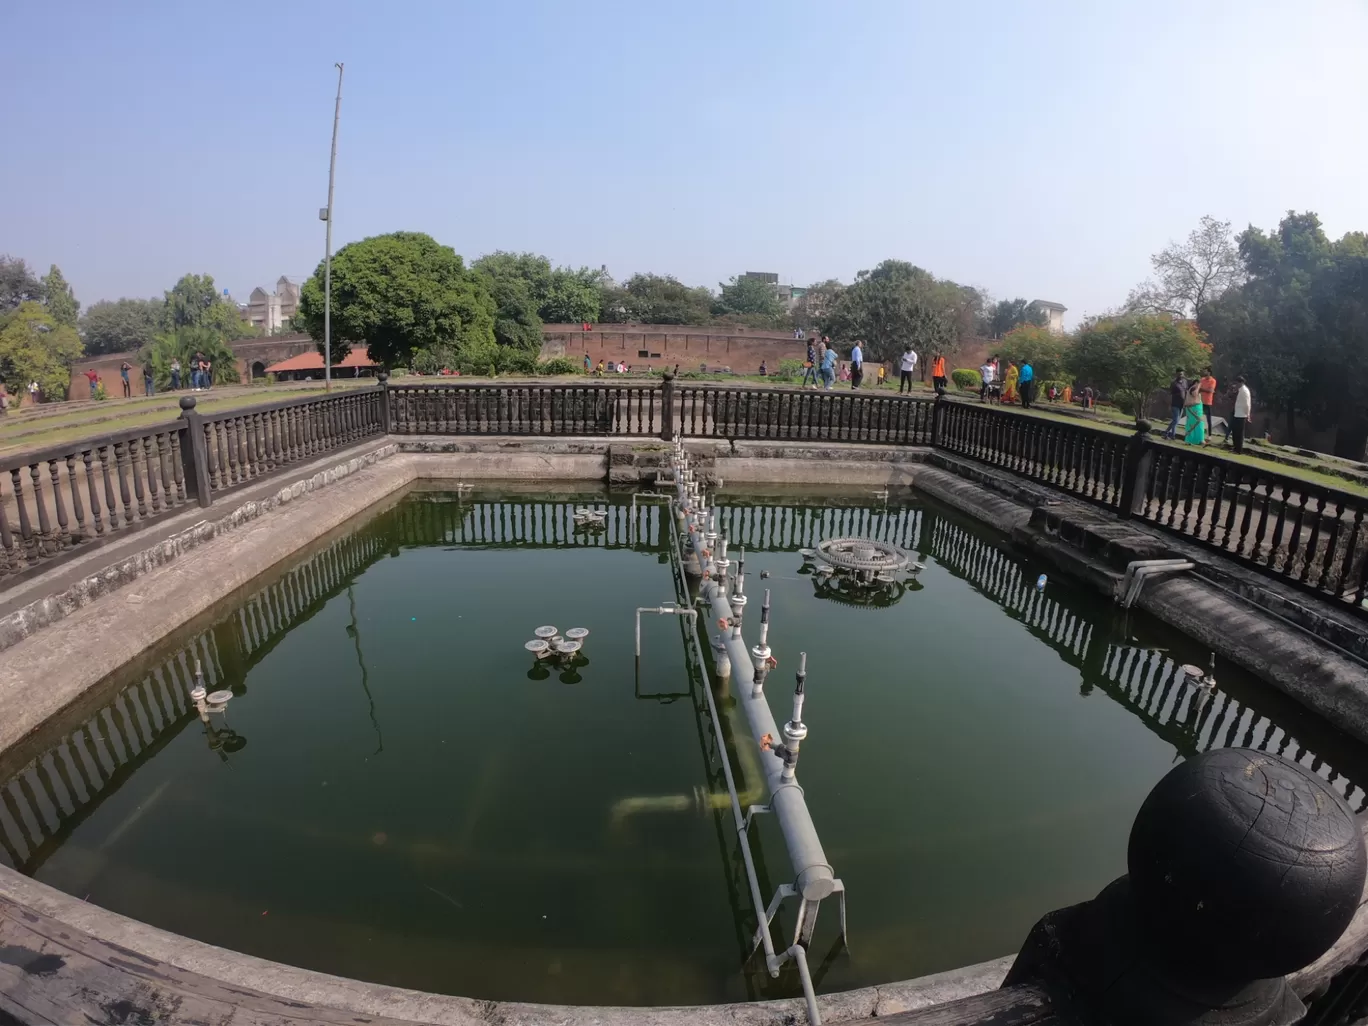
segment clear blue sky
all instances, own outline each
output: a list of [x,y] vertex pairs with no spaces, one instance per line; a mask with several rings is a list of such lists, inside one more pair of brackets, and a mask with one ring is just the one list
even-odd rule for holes
[[0,169],[0,251],[64,269],[81,300],[159,294],[185,271],[208,272],[242,300],[254,285],[311,272],[321,258],[335,60],[345,61],[334,245],[389,230],[424,230],[469,258],[494,249],[536,250],[563,264],[606,265],[619,280],[640,269],[712,286],[739,270],[772,270],[799,284],[853,273],[893,256],[1002,296],[1057,299],[1076,317],[1114,305],[1148,272],[1148,254],[1189,231],[1202,214],[1271,227],[1288,207],[1318,211],[1331,234],[1368,227],[1368,6],[1357,0],[986,2],[690,2],[153,3],[13,2],[5,14],[9,141]]

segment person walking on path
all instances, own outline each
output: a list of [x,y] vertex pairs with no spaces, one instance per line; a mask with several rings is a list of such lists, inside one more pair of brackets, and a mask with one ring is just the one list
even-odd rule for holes
[[131,398],[131,393],[130,376],[131,366],[126,360],[120,365],[120,374],[122,389],[122,396],[125,398]]
[[1034,398],[1035,390],[1034,373],[1033,368],[1029,360],[1024,360],[1019,371],[1018,379],[1023,409],[1029,409]]
[[856,340],[851,353],[851,360],[850,377],[852,390],[860,388],[863,377],[863,353],[860,341]]
[[93,368],[86,370],[85,375],[88,380],[91,399],[96,399],[99,381],[98,373]]
[[173,391],[181,389],[181,365],[178,358],[173,358],[169,368],[170,372],[170,387]]
[[1244,376],[1236,376],[1235,381],[1237,389],[1231,425],[1230,440],[1233,440],[1234,452],[1239,453],[1243,452],[1245,433],[1252,406],[1252,397]]
[[1182,368],[1177,368],[1170,388],[1171,421],[1163,435],[1164,439],[1172,440],[1176,438],[1177,427],[1184,410],[1188,388],[1188,384]]
[[1212,372],[1211,367],[1204,368],[1199,384],[1200,399],[1205,412],[1207,436],[1211,435],[1212,429],[1213,407],[1218,383]]
[[807,346],[803,377],[800,382],[800,387],[805,387],[810,383],[815,388],[817,384],[818,375],[817,362],[817,347],[812,341]]
[[825,390],[832,390],[836,374],[836,350],[832,347],[826,346],[822,355],[821,370]]
[[1185,397],[1184,408],[1186,414],[1184,441],[1190,445],[1205,445],[1207,431],[1199,380],[1194,380],[1190,384]]
[[909,343],[904,349],[900,359],[900,383],[899,394],[903,394],[905,389],[909,395],[912,391],[913,374],[915,371],[918,357],[913,347]]
[[933,385],[937,395],[941,396],[945,393],[947,384],[945,361],[943,354],[938,352],[934,356],[932,368]]

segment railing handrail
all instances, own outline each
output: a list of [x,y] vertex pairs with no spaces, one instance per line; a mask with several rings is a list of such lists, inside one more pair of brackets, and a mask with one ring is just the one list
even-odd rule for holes
[[373,387],[364,387],[341,389],[319,395],[315,394],[241,407],[234,407],[217,411],[205,411],[195,410],[207,421],[243,417],[303,406],[320,404],[352,397],[371,395],[383,390],[378,384]]
[[62,443],[42,449],[25,451],[0,459],[0,474],[5,474],[14,470],[57,460],[61,460],[112,445],[122,444],[151,435],[184,429],[184,420],[177,418],[171,420],[82,439],[75,442]]

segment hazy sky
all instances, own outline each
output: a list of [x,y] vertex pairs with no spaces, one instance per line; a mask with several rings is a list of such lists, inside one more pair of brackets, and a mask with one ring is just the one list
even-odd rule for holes
[[336,60],[345,61],[334,245],[395,229],[424,230],[469,258],[494,249],[537,250],[564,264],[606,265],[617,278],[648,270],[711,286],[741,270],[772,270],[799,284],[852,274],[894,256],[999,295],[1058,300],[1076,317],[1114,305],[1148,272],[1148,255],[1206,215],[1272,227],[1287,208],[1317,210],[1332,235],[1368,226],[1368,6],[1362,0],[990,2],[663,2],[181,3],[12,1],[5,12],[8,134],[0,170],[0,251],[65,270],[80,300],[159,294],[185,271],[207,272],[242,301],[253,286],[310,273],[321,258]]

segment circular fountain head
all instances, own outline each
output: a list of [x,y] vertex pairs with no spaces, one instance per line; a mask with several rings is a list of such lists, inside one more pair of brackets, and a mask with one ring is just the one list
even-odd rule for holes
[[207,697],[208,702],[213,705],[224,705],[234,697],[231,690],[218,690],[209,694]]
[[590,632],[587,628],[579,627],[574,627],[567,630],[564,636],[567,640],[581,642],[588,636]]
[[1193,664],[1185,664],[1180,667],[1182,673],[1192,680],[1198,682],[1202,681],[1205,676],[1205,671],[1200,667]]
[[850,571],[894,572],[906,569],[909,561],[905,553],[896,547],[873,539],[847,538],[824,539],[816,548],[816,556],[835,569]]
[[207,693],[203,687],[197,686],[190,691],[190,696],[191,700],[197,702],[206,699]]
[[816,550],[809,548],[799,548],[799,554],[806,560],[812,559],[817,555]]
[[557,652],[562,655],[572,655],[580,650],[582,646],[581,642],[577,641],[561,639],[556,645]]
[[545,638],[536,638],[525,642],[524,648],[538,657],[544,654],[549,650],[550,644]]
[[574,514],[575,518],[586,518],[591,515],[592,511],[586,507],[580,507],[575,509]]
[[538,627],[534,630],[534,634],[537,638],[544,639],[549,639],[557,635],[557,627],[546,625]]

